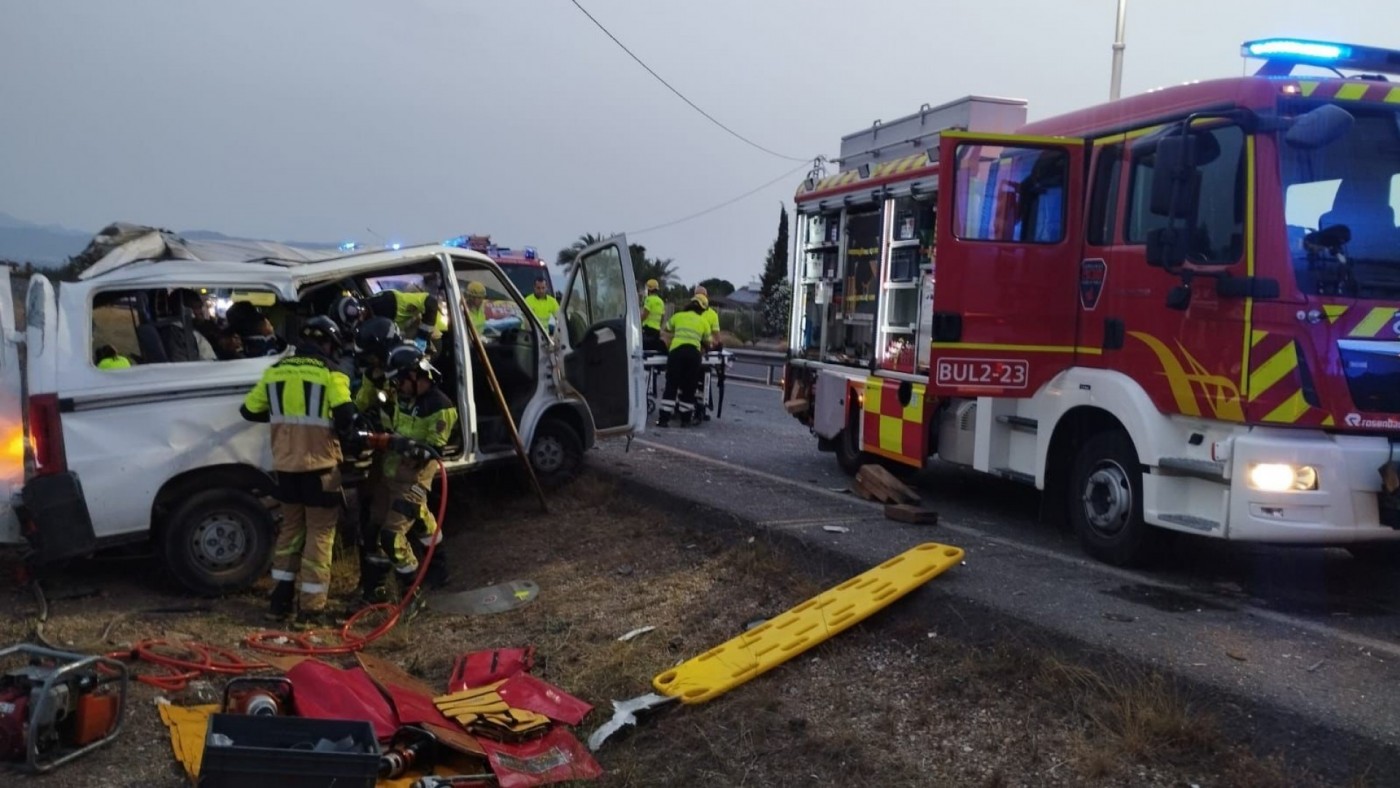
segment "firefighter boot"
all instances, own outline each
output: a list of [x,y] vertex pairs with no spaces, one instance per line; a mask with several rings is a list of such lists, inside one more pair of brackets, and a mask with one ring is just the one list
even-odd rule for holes
[[365,606],[393,601],[390,597],[390,593],[387,584],[388,577],[392,569],[392,565],[384,557],[379,556],[377,560],[373,557],[361,560],[359,592],[361,604]]
[[[447,585],[450,580],[450,573],[449,560],[444,551],[443,546],[440,542],[436,548],[425,572],[422,586],[435,591]],[[412,544],[415,555],[420,562],[426,557],[426,548],[420,540],[415,539]]]
[[270,596],[270,605],[265,617],[271,621],[285,621],[291,619],[294,611],[295,591],[295,581],[277,581],[274,586]]

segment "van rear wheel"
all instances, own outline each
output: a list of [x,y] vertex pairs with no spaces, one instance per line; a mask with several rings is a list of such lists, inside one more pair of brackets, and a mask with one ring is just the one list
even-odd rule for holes
[[222,488],[202,492],[191,497],[173,512],[163,533],[162,553],[168,570],[179,584],[198,595],[216,596],[245,589],[267,573],[271,561],[275,527],[271,514],[259,498],[246,491],[233,488]]

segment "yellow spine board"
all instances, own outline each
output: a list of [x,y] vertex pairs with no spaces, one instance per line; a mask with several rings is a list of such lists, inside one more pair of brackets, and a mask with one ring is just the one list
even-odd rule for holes
[[657,691],[688,704],[702,703],[722,694],[775,667],[869,617],[963,560],[964,551],[958,547],[926,542],[840,584],[774,618],[764,624],[660,674],[652,680]]

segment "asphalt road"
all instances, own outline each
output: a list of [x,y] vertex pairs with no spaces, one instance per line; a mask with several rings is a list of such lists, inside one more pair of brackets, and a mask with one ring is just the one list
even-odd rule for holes
[[[1278,705],[1288,712],[1360,734],[1388,748],[1400,747],[1400,569],[1362,564],[1342,550],[1235,544],[1182,535],[1151,570],[1123,570],[1097,563],[1082,553],[1073,534],[1039,521],[1040,494],[1034,488],[946,466],[927,469],[913,480],[928,505],[940,512],[940,525],[931,529],[885,521],[878,508],[848,494],[850,480],[803,427],[783,411],[778,390],[730,381],[722,418],[695,429],[648,429],[625,454],[619,442],[602,445],[603,467],[664,494],[676,495],[861,560],[877,561],[919,542],[933,540],[957,545],[969,551],[966,564],[931,584],[937,594],[966,599],[1090,644],[1163,666],[1197,680]],[[827,530],[832,525],[850,529],[842,534]]]

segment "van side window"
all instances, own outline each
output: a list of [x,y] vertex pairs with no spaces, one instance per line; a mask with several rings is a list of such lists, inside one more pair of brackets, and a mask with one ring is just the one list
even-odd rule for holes
[[[1237,126],[1225,126],[1208,131],[1197,132],[1202,139],[1200,172],[1201,184],[1190,254],[1201,262],[1228,263],[1240,259],[1244,245],[1245,179],[1244,132]],[[1125,232],[1126,242],[1144,245],[1150,231],[1166,226],[1166,218],[1150,212],[1155,153],[1149,150],[1133,156]]]
[[281,312],[274,293],[266,291],[180,287],[100,292],[94,296],[92,311],[90,363],[104,370],[117,370],[139,365],[237,359],[276,354],[286,349],[286,343],[274,328]]
[[1095,165],[1091,195],[1086,239],[1088,244],[1098,246],[1110,245],[1115,242],[1114,227],[1121,179],[1123,146],[1119,143],[1099,147]]

